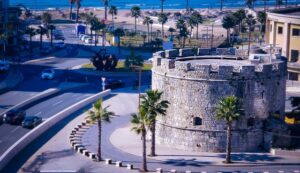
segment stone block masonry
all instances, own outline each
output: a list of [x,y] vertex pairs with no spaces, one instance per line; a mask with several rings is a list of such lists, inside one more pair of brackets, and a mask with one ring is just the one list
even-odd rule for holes
[[[285,99],[286,63],[277,59],[273,59],[271,63],[266,63],[254,64],[247,60],[236,60],[236,58],[220,56],[192,56],[189,51],[183,54],[183,50],[176,51],[172,50],[170,51],[155,53],[153,58],[152,81],[152,89],[157,89],[164,92],[163,99],[168,100],[170,103],[166,116],[159,116],[157,122],[157,142],[168,146],[186,150],[213,152],[224,152],[226,144],[226,127],[225,122],[216,119],[214,110],[216,105],[223,96],[234,95],[238,97],[242,100],[245,114],[238,122],[234,123],[232,138],[232,150],[237,152],[246,151],[255,151],[266,142],[263,138],[264,134],[262,129],[264,120],[275,114],[280,114],[282,119],[284,115]],[[181,57],[186,54],[188,57]],[[161,55],[167,55],[166,58]]]

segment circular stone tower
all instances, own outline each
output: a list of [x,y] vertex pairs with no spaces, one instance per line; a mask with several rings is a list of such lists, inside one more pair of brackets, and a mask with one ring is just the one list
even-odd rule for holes
[[239,120],[233,124],[232,141],[232,150],[237,152],[244,151],[254,151],[264,144],[263,123],[269,116],[278,115],[282,117],[284,113],[285,103],[286,65],[284,61],[273,59],[266,55],[260,57],[252,61],[246,60],[238,60],[234,57],[216,56],[196,56],[191,49],[183,49],[181,50],[169,50],[155,53],[153,58],[152,81],[152,89],[157,89],[163,92],[163,99],[168,100],[170,103],[166,116],[159,116],[157,120],[157,143],[180,149],[197,151],[216,152],[221,152],[225,151],[226,143],[226,126],[225,122],[216,119],[214,108],[221,98],[230,95],[234,95],[242,100],[245,113]]

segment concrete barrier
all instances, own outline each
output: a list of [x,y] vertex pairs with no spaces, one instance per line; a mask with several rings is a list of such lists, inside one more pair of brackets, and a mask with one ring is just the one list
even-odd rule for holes
[[110,159],[105,159],[105,163],[109,165],[110,164],[112,163],[112,160]]
[[131,164],[127,164],[127,169],[132,170],[133,169],[133,165]]
[[162,168],[157,168],[156,171],[156,173],[163,173],[163,172]]
[[300,151],[294,150],[288,150],[276,149],[272,148],[271,150],[271,154],[275,156],[283,156],[296,157],[300,157]]
[[49,129],[55,125],[57,123],[71,114],[84,107],[85,106],[90,104],[94,102],[100,98],[107,96],[111,93],[111,90],[106,90],[82,100],[79,102],[65,109],[54,115],[32,130],[27,133],[2,154],[0,158],[0,172],[15,156],[29,144],[34,140],[44,133]]
[[171,173],[176,173],[178,172],[174,169],[170,170]]
[[115,163],[116,167],[122,167],[122,162],[120,161],[118,161]]

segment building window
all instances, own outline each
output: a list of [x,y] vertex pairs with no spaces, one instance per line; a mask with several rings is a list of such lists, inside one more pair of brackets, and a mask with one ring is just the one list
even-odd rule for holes
[[199,117],[195,117],[193,123],[194,126],[197,126],[202,125],[202,119]]
[[297,62],[299,57],[299,51],[297,50],[291,50],[291,60],[289,61],[293,62]]
[[288,78],[289,80],[298,81],[298,74],[296,73],[289,72],[288,74]]
[[280,27],[279,25],[278,30],[278,34],[283,34],[283,27]]
[[292,31],[292,36],[300,36],[300,29],[297,29],[293,28]]

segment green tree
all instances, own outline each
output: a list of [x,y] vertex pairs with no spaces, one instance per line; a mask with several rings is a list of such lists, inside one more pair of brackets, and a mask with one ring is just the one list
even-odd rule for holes
[[135,132],[140,135],[141,135],[142,141],[142,170],[146,172],[147,172],[147,168],[146,151],[146,129],[149,124],[150,124],[150,120],[148,115],[144,108],[140,107],[138,112],[137,114],[133,114],[131,115],[132,117],[131,122],[133,126],[131,130]]
[[257,1],[255,0],[245,0],[245,4],[246,4],[248,8],[253,9],[254,9],[254,3]]
[[42,15],[42,22],[47,25],[50,23],[51,23],[52,19],[52,17],[50,13],[46,12],[45,11]]
[[125,34],[124,30],[121,28],[117,28],[117,29],[113,31],[113,35],[118,38],[118,52],[120,55],[120,50],[121,36],[122,38]]
[[150,30],[149,32],[150,27],[150,23],[151,19],[150,17],[146,16],[143,21],[143,25],[146,25],[147,27],[147,33],[148,43],[150,40],[149,34]]
[[164,24],[167,22],[168,18],[167,14],[165,13],[160,13],[158,17],[158,22],[161,23],[162,27],[162,40],[164,37]]
[[112,18],[112,23],[113,27],[112,27],[114,31],[114,16],[117,15],[118,11],[116,6],[111,6],[109,10],[109,14],[111,14]]
[[50,44],[52,48],[53,46],[53,30],[54,30],[57,28],[53,25],[49,25],[48,28],[50,31]]
[[106,122],[110,122],[111,117],[115,114],[113,112],[108,111],[109,106],[107,106],[103,108],[103,103],[102,99],[100,99],[94,103],[93,106],[93,110],[89,110],[88,113],[88,119],[92,121],[92,122],[96,122],[98,126],[98,150],[97,148],[98,161],[100,161],[102,160],[101,153],[101,143],[102,125],[102,121]]
[[35,34],[36,36],[36,30],[34,28],[28,27],[27,27],[25,31],[25,34],[28,34],[29,38],[30,51],[32,51],[32,38]]
[[91,31],[95,31],[94,39],[95,41],[94,43],[96,47],[97,45],[98,41],[97,37],[98,39],[98,33],[100,30],[104,30],[106,26],[105,23],[104,23],[100,21],[95,17],[94,17],[91,22]]
[[40,48],[44,47],[43,46],[43,35],[47,34],[47,29],[43,28],[45,27],[39,26],[39,27],[36,31],[38,35],[39,33],[40,37]]
[[79,17],[79,10],[81,7],[81,0],[75,0],[76,8],[76,23],[78,23]]
[[248,27],[248,55],[250,54],[250,50],[251,38],[251,32],[254,31],[255,23],[256,25],[256,20],[253,15],[249,14],[250,15],[247,15],[246,19],[246,23]]
[[198,12],[193,12],[191,16],[191,17],[195,23],[196,27],[196,38],[198,41],[199,35],[199,24],[203,23],[203,19],[200,13]]
[[139,6],[133,6],[131,9],[131,16],[135,18],[135,33],[136,33],[137,19],[137,18],[141,16],[141,10]]
[[168,33],[169,31],[172,38],[174,34],[173,33],[177,31],[173,28],[171,26],[168,30]]
[[157,90],[148,90],[147,92],[146,90],[146,95],[143,95],[141,98],[141,104],[142,106],[149,116],[150,120],[150,124],[148,126],[151,132],[151,149],[150,156],[156,156],[155,149],[155,141],[156,119],[158,115],[160,115],[164,116],[166,113],[166,109],[168,108],[169,102],[165,100],[162,100],[162,95],[163,93]]
[[216,117],[217,119],[226,121],[227,129],[227,137],[226,154],[226,158],[225,163],[231,163],[231,142],[232,124],[233,122],[238,120],[241,116],[241,103],[239,99],[237,97],[233,96],[228,96],[226,97],[221,99],[217,105],[216,108]]
[[246,16],[246,13],[244,9],[239,9],[239,10],[233,13],[234,18],[235,16],[235,21],[239,28],[238,29],[239,34],[241,32],[241,28],[244,20],[245,20]]
[[70,11],[69,18],[71,21],[72,17],[72,12],[73,6],[76,0],[69,0],[70,6]]
[[187,24],[190,28],[190,32],[189,36],[190,34],[190,39],[188,40],[191,40],[193,29],[195,25],[196,27],[197,23],[197,22],[194,17],[191,16],[189,19],[188,17]]
[[143,60],[144,61],[142,57],[143,56],[137,55],[135,55],[135,51],[131,50],[130,55],[128,56],[126,56],[125,62],[125,66],[128,70],[129,69],[133,66],[141,66],[142,68],[143,64]]
[[185,47],[185,41],[189,34],[186,24],[186,23],[183,19],[179,19],[176,23],[176,29],[180,30],[179,31],[179,43],[182,48]]
[[222,27],[226,29],[227,31],[227,37],[228,43],[232,42],[229,40],[231,40],[229,36],[230,34],[230,29],[234,27],[236,24],[236,19],[234,15],[233,14],[229,14],[223,18],[222,23]]
[[105,20],[107,20],[107,11],[109,0],[103,0],[104,5],[105,9]]
[[153,35],[152,30],[154,21],[152,19],[149,21],[150,27],[150,35],[151,37],[150,38],[152,42],[152,33]]
[[257,14],[257,19],[259,23],[260,21],[260,31],[262,35],[265,31],[266,17],[267,17],[266,12],[262,11],[259,11]]

